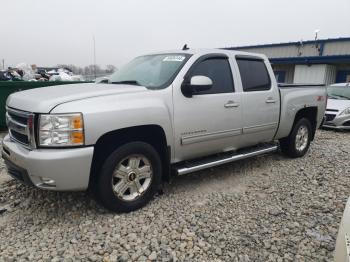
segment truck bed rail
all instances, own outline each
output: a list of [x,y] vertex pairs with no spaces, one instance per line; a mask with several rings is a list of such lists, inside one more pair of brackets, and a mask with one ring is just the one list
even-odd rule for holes
[[322,87],[320,86],[324,87],[326,85],[324,84],[290,84],[278,83],[278,87],[281,88],[300,88],[317,87]]

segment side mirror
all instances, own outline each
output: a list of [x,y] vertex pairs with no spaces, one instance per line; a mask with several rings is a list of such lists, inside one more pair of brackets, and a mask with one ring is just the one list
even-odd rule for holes
[[108,79],[104,79],[102,80],[98,83],[103,83],[108,84],[109,82],[109,80]]
[[213,83],[211,79],[209,77],[205,76],[198,75],[198,76],[192,76],[189,82],[185,80],[182,85],[181,89],[183,94],[187,97],[192,97],[193,93],[209,90],[212,87]]

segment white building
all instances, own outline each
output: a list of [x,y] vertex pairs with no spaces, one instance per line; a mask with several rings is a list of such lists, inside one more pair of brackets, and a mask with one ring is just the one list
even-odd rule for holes
[[305,41],[284,43],[258,45],[250,46],[231,47],[224,49],[239,50],[250,52],[262,53],[268,56],[274,70],[278,82],[285,83],[315,83],[330,84],[335,83],[350,82],[350,37],[344,38],[326,39]]

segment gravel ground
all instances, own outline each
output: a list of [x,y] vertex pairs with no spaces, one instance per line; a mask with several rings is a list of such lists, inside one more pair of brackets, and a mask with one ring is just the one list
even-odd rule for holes
[[[166,186],[164,195],[159,196],[143,209],[129,214],[117,214],[109,213],[84,193],[60,193],[44,191],[24,186],[13,180],[4,181],[5,171],[0,172],[0,261],[26,260],[45,261],[208,261],[332,261],[337,230],[345,204],[350,192],[350,132],[346,133],[320,130],[306,157],[298,159],[289,159],[279,154],[267,155],[239,162],[175,179],[172,184]],[[1,169],[5,169],[1,161]]]

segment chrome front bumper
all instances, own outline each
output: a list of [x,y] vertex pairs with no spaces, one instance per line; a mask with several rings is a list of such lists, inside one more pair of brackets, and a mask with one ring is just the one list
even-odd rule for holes
[[350,123],[350,115],[340,116],[336,115],[331,121],[324,121],[322,126],[326,128],[338,129],[349,130],[350,130],[350,125],[346,125],[346,123]]
[[342,130],[350,130],[350,126],[339,126],[331,125],[326,123],[322,126],[325,128],[333,129]]
[[38,149],[30,150],[11,140],[8,134],[3,140],[2,144],[3,146],[2,154],[8,169],[9,175],[29,185],[33,185],[40,188],[58,191],[80,191],[88,188],[93,153],[94,147],[87,147],[67,149]]

